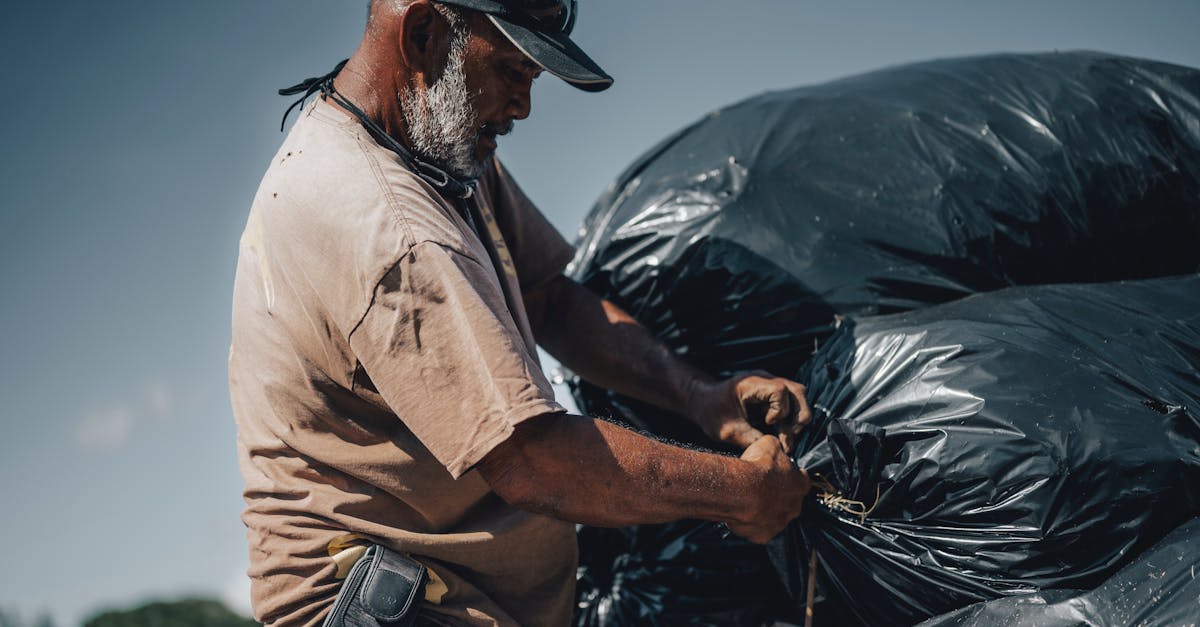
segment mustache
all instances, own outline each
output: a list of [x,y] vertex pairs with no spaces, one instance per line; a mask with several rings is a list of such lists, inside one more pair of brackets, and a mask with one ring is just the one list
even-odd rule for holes
[[481,126],[480,133],[486,135],[494,137],[506,135],[510,133],[514,127],[514,121],[510,119],[506,122],[497,124],[485,124]]

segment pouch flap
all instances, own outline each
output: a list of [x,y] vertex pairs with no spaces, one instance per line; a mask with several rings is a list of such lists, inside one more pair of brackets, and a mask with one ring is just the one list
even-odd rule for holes
[[361,589],[361,601],[364,610],[374,618],[384,623],[395,622],[408,617],[409,611],[423,596],[427,575],[425,567],[411,558],[379,546],[380,551],[374,558],[380,561],[371,569]]

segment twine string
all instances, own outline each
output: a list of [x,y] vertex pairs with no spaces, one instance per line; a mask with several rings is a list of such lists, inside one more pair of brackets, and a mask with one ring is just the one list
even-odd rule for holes
[[861,523],[865,523],[866,517],[873,512],[878,504],[881,493],[881,486],[877,484],[874,502],[868,507],[864,501],[849,498],[842,495],[838,489],[818,473],[813,473],[813,485],[817,490],[817,496],[818,502],[830,509],[847,513],[859,517]]
[[[865,502],[843,496],[835,486],[818,473],[812,473],[813,486],[817,491],[818,502],[831,510],[844,512],[859,517],[861,523],[865,523],[866,517],[873,512],[878,504],[881,494],[881,486],[877,483],[875,501],[868,507]],[[818,561],[818,555],[815,546],[810,553],[805,610],[805,627],[812,627],[814,616],[815,584]]]

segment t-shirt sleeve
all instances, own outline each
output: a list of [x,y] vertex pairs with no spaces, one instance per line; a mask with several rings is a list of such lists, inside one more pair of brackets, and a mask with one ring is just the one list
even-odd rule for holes
[[561,273],[574,256],[574,249],[536,207],[510,175],[498,159],[494,159],[489,169],[487,181],[495,208],[497,222],[511,253],[523,291],[528,292]]
[[350,345],[363,369],[394,413],[456,479],[509,437],[518,423],[537,416],[566,411],[555,402],[552,388],[522,339],[490,270],[472,258],[432,241],[414,245],[382,279],[364,318],[350,335]]

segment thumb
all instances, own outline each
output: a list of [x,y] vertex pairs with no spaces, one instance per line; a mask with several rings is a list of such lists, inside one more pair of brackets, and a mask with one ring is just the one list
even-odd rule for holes
[[726,422],[721,428],[719,439],[724,442],[737,446],[739,449],[744,450],[763,437],[763,434],[744,420],[738,419],[734,419]]
[[780,445],[776,437],[760,437],[742,451],[741,459],[751,461],[759,459],[771,459],[775,454],[776,450],[780,449]]

